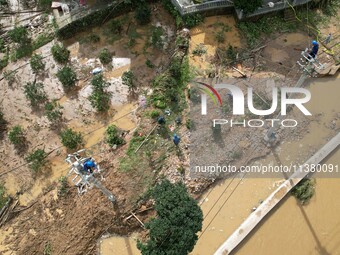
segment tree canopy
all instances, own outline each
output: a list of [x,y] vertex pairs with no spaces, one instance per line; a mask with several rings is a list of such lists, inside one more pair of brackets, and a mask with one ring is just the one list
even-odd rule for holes
[[164,180],[153,189],[152,196],[155,200],[155,209],[157,213],[157,217],[151,220],[146,224],[146,228],[149,229],[149,239],[144,243],[139,241],[137,245],[143,255],[186,255],[192,251],[198,238],[196,233],[202,229],[203,214],[197,203],[188,193],[184,184],[182,183],[171,184],[168,180]]
[[234,0],[234,2],[235,8],[243,10],[244,14],[248,14],[252,13],[260,7],[262,6],[262,0],[251,0],[253,1],[245,0]]

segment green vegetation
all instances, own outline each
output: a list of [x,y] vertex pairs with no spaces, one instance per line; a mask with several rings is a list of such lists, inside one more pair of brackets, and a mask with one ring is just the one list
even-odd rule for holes
[[125,142],[126,141],[122,138],[121,133],[115,125],[109,125],[106,131],[106,143],[107,143],[111,146],[124,144]]
[[104,79],[102,75],[103,74],[98,74],[93,77],[93,78],[91,82],[93,90],[93,91],[89,98],[90,101],[93,108],[94,107],[97,111],[101,112],[106,111],[109,109],[110,103],[110,97],[111,97],[110,93],[105,90],[109,85]]
[[17,26],[12,30],[8,31],[8,35],[12,41],[17,43],[22,44],[25,42],[29,41],[28,32],[26,28],[22,26]]
[[61,83],[62,83],[64,90],[68,91],[75,87],[76,81],[77,81],[77,77],[75,71],[69,66],[64,66],[62,69],[58,70],[57,75],[56,75]]
[[9,55],[8,57],[8,52],[6,52],[6,55],[1,59],[0,60],[0,70],[1,70],[8,65]]
[[6,130],[7,121],[5,120],[3,112],[2,112],[0,108],[0,133],[1,133],[5,130]]
[[150,68],[154,68],[155,66],[148,58],[145,62],[146,66]]
[[3,53],[4,53],[6,48],[4,40],[1,38],[0,39],[0,52]]
[[207,50],[204,44],[199,44],[199,46],[198,44],[192,52],[193,55],[197,56],[201,56],[207,53]]
[[16,79],[15,74],[17,72],[13,71],[7,71],[7,70],[3,72],[3,76],[6,81],[7,81],[9,86],[12,86]]
[[70,51],[62,44],[56,44],[52,46],[51,51],[52,54],[55,61],[60,64],[66,64],[68,61],[70,55]]
[[22,26],[18,26],[14,28],[15,29],[9,31],[8,34],[10,38],[13,42],[20,44],[14,48],[16,49],[12,52],[11,60],[15,61],[23,57],[25,57],[31,55],[33,50],[31,42],[31,40],[28,35],[28,32],[26,28]]
[[120,35],[123,29],[123,25],[121,21],[116,19],[113,19],[108,22],[108,29],[110,33],[116,35]]
[[45,166],[47,162],[46,157],[47,157],[47,153],[43,150],[41,149],[37,149],[37,150],[33,152],[26,157],[26,160],[29,164],[29,166],[33,172],[33,173],[37,173],[39,171]]
[[[46,44],[50,42],[54,39],[55,35],[53,34],[49,34],[43,33],[39,35],[38,35],[36,39],[32,42],[32,46],[33,50],[39,49],[40,48]],[[49,7],[51,6],[50,4]]]
[[185,186],[183,183],[172,184],[167,180],[163,180],[160,184],[156,185],[153,191],[151,191],[151,195],[155,200],[155,209],[157,213],[156,218],[150,220],[146,225],[146,227],[149,231],[149,239],[144,243],[138,241],[137,246],[143,255],[160,254],[189,254],[193,249],[198,238],[196,233],[202,229],[203,214],[196,201],[189,195]]
[[43,88],[44,88],[43,84],[41,83],[36,83],[35,81],[33,82],[28,82],[24,87],[24,93],[26,97],[30,102],[31,106],[36,107],[47,100],[47,97],[45,92]]
[[105,48],[101,50],[98,57],[103,65],[106,65],[111,63],[112,59],[111,53],[109,52],[107,48]]
[[68,184],[67,177],[65,176],[61,176],[59,180],[58,196],[64,197],[65,196],[66,196],[69,190],[69,186]]
[[51,123],[56,124],[60,122],[62,118],[63,113],[62,113],[61,109],[64,108],[55,100],[51,101],[53,102],[47,102],[45,105],[45,114],[47,118]]
[[37,3],[38,1],[38,6],[42,9],[43,9],[47,10],[51,8],[52,0],[38,0]]
[[129,90],[130,91],[134,91],[136,88],[137,87],[135,81],[134,83],[135,77],[132,71],[127,71],[122,74],[122,83],[127,86],[128,86]]
[[3,184],[1,182],[0,185],[0,211],[6,203],[8,199],[7,195],[6,194],[6,190]]
[[263,34],[268,36],[276,32],[284,32],[295,31],[297,27],[296,23],[287,22],[282,18],[278,16],[265,16],[255,22],[248,21],[240,22],[238,23],[238,27],[247,40],[248,46],[252,48],[256,46],[260,42],[258,42],[260,38]]
[[154,27],[152,31],[151,40],[151,42],[153,47],[158,49],[162,49],[164,44],[162,37],[164,33],[164,31],[162,27]]
[[227,59],[232,63],[230,64],[234,64],[236,60],[237,53],[234,47],[232,47],[229,43],[229,45],[226,51],[226,55]]
[[9,131],[8,136],[8,137],[12,144],[16,145],[14,146],[19,146],[24,144],[25,142],[25,138],[23,130],[21,126],[20,125],[16,125]]
[[83,139],[81,133],[79,132],[74,131],[70,128],[63,130],[60,135],[61,139],[61,143],[66,147],[71,150],[74,150],[80,147],[83,143]]
[[144,2],[144,3],[139,4],[135,11],[135,18],[138,24],[143,25],[144,25],[148,24],[151,20],[151,11],[148,5]]
[[96,34],[92,34],[88,36],[79,42],[82,44],[87,43],[98,43],[100,40],[100,36],[99,36]]
[[224,31],[220,30],[222,31],[219,31],[215,33],[215,38],[218,43],[224,43],[225,41],[225,36]]
[[[8,3],[7,0],[0,0],[0,7],[8,7]],[[1,208],[1,207],[0,206],[0,208]]]
[[44,246],[44,248],[43,255],[52,255],[52,246],[50,242],[46,242]]
[[302,204],[307,204],[313,196],[315,192],[315,182],[311,179],[304,179],[298,183],[292,190],[291,192],[301,203]]
[[244,14],[248,14],[252,13],[260,7],[262,6],[262,0],[251,0],[253,1],[245,0],[234,0],[235,9],[236,8],[242,10]]
[[31,68],[34,74],[35,73],[39,73],[39,72],[44,70],[45,68],[45,63],[43,61],[43,57],[41,55],[35,54],[31,57],[30,64]]
[[153,119],[157,119],[160,115],[160,111],[158,110],[152,110],[150,114],[150,117]]

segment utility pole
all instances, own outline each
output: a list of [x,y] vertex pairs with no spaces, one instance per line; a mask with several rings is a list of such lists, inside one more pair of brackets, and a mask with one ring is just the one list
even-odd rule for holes
[[[69,163],[71,168],[67,176],[74,175],[72,181],[78,189],[78,195],[82,195],[94,186],[100,190],[114,205],[116,200],[112,192],[105,188],[103,184],[95,177],[95,175],[100,176],[103,181],[104,177],[99,173],[101,172],[100,167],[95,161],[92,157],[81,157],[80,154],[86,150],[82,149],[72,154],[69,154],[65,160],[68,164]],[[90,160],[98,167],[91,173],[84,173],[84,163]]]
[[[298,62],[297,60],[297,64],[300,66],[302,73],[300,77],[295,86],[295,88],[298,88],[302,86],[305,81],[308,77],[316,77],[316,74],[315,69],[324,69],[324,65],[320,63],[317,59],[312,57],[308,52],[308,48],[306,50],[301,52],[301,56],[302,56]],[[264,140],[270,144],[274,144],[277,138],[276,135],[275,131],[277,128],[277,123],[276,125],[274,124],[279,122],[275,122],[271,128],[267,131],[264,137]],[[277,119],[281,121],[282,120],[284,116],[279,113],[276,118]],[[287,97],[290,98],[291,96]]]

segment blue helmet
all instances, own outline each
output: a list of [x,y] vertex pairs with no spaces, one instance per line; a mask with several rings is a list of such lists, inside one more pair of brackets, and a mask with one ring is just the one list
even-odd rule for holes
[[92,168],[96,168],[96,165],[93,161],[89,160],[90,161],[87,161],[83,164],[86,165],[88,167]]
[[313,40],[312,43],[312,45],[318,45],[318,42],[315,40]]

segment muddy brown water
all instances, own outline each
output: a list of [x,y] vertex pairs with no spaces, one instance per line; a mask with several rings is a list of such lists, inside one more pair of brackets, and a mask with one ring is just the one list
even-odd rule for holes
[[[270,255],[275,254],[279,255],[292,254],[306,255],[313,254],[340,254],[340,201],[336,197],[340,192],[340,179],[316,179],[316,193],[308,205],[303,206],[299,205],[294,197],[288,196],[256,229],[241,245],[233,254],[247,255],[252,254]],[[260,201],[264,199],[280,185],[283,179],[265,178],[255,178],[243,179],[237,188],[237,192],[230,196],[240,179],[236,178],[233,182],[226,180],[218,184],[203,195],[200,202],[205,218],[203,224],[204,233],[200,237],[191,255],[202,255],[213,254],[217,249],[227,238],[249,215],[254,207],[259,205]],[[310,154],[312,148],[318,148],[327,142],[327,138],[334,133],[326,126],[333,121],[339,129],[340,123],[336,116],[340,110],[340,101],[338,97],[340,93],[340,82],[339,78],[315,79],[305,86],[311,91],[312,98],[306,107],[315,115],[321,114],[319,121],[311,123],[308,133],[300,140],[283,142],[276,150],[283,164],[299,161],[305,161]],[[100,241],[100,255],[107,255],[114,254],[115,247],[119,247],[120,255],[141,254],[136,250],[128,249],[127,244],[131,245],[135,243],[135,237],[129,239],[120,237],[111,237]],[[340,150],[336,150],[324,163],[340,165]],[[274,155],[269,155],[260,162],[266,164],[277,164]],[[217,200],[222,193],[221,200]],[[227,198],[227,203],[222,205]]]

